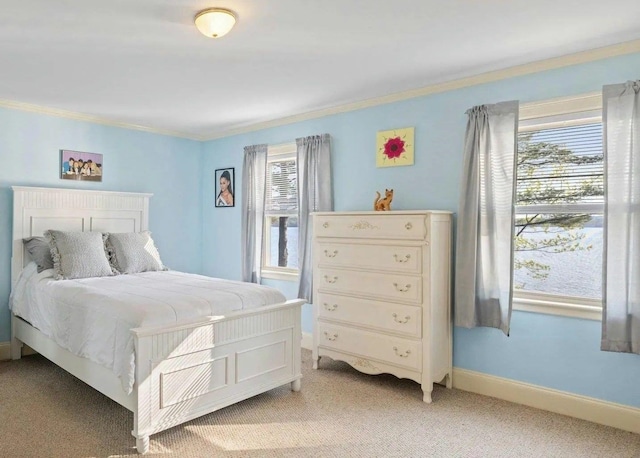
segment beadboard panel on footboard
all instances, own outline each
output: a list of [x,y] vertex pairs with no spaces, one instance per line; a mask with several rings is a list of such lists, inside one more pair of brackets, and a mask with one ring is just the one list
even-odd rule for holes
[[253,310],[233,313],[223,317],[212,317],[207,321],[180,325],[173,328],[161,328],[157,334],[151,329],[137,329],[133,331],[137,338],[136,352],[137,356],[136,379],[138,386],[137,430],[133,433],[137,437],[150,435],[281,385],[299,380],[301,376],[300,351],[301,332],[300,323],[300,301],[288,301],[288,305],[268,306]]

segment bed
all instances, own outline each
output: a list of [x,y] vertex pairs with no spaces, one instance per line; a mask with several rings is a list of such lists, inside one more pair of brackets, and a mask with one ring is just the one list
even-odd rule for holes
[[[133,412],[133,434],[139,454],[149,451],[149,436],[177,425],[285,384],[291,384],[291,390],[298,391],[301,385],[301,306],[305,300],[282,300],[278,303],[256,307],[248,307],[238,310],[222,307],[223,312],[199,317],[177,315],[173,323],[150,324],[129,329],[133,358],[131,383],[128,390],[122,373],[69,351],[31,323],[11,312],[11,353],[13,359],[19,359],[25,344],[108,397]],[[44,230],[85,231],[126,233],[147,231],[150,194],[24,187],[13,187],[14,194],[12,252],[12,289],[16,287],[22,272],[30,267],[30,260],[22,242],[25,238],[42,235]],[[166,272],[192,288],[194,282],[206,282],[205,278],[172,272]],[[154,273],[140,276],[141,282],[162,282],[166,278]],[[47,285],[50,281],[42,276],[33,276],[32,281]],[[231,282],[218,279],[228,290]],[[102,280],[87,282],[93,288]],[[120,276],[132,281],[139,281],[133,276]]]

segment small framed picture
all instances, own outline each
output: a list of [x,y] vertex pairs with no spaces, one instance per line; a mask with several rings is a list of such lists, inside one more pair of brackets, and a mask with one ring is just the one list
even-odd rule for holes
[[223,169],[215,169],[215,207],[235,207],[235,196],[234,191],[236,183],[235,182],[235,175],[234,168],[227,168]]
[[60,161],[61,173],[60,178],[63,179],[101,182],[103,174],[103,155],[98,153],[94,153],[65,150],[60,150]]

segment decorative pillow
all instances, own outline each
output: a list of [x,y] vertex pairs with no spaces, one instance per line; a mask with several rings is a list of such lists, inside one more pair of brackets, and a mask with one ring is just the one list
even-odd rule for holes
[[54,268],[54,263],[52,258],[49,244],[44,237],[32,237],[23,239],[23,243],[32,260],[37,264],[37,272],[40,273],[45,270]]
[[69,279],[84,278],[114,275],[106,254],[104,241],[106,236],[98,232],[72,232],[52,230],[47,230],[44,234],[49,243],[54,265],[55,279]]
[[131,274],[140,272],[153,271],[168,270],[161,261],[160,256],[149,231],[145,231],[138,233],[109,233],[107,240],[107,248],[111,265],[114,270],[122,274]]

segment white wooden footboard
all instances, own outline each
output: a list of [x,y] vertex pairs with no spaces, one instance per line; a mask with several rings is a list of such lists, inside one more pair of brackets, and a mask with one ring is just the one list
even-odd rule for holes
[[142,328],[132,330],[136,343],[136,381],[133,392],[128,396],[121,388],[120,379],[111,371],[87,359],[72,354],[23,320],[12,315],[12,350],[14,359],[18,359],[23,342],[78,378],[133,412],[134,416],[134,436],[139,454],[149,450],[149,435],[156,433],[290,382],[294,391],[300,390],[301,368],[301,306],[305,300],[292,300],[284,303],[186,324],[154,329]]
[[284,303],[183,325],[155,329],[141,328],[133,330],[136,341],[136,377],[137,405],[134,411],[134,429],[132,433],[136,439],[139,454],[148,452],[150,435],[264,392],[287,383],[296,391],[300,389],[301,367],[301,310],[302,300],[294,300]]

